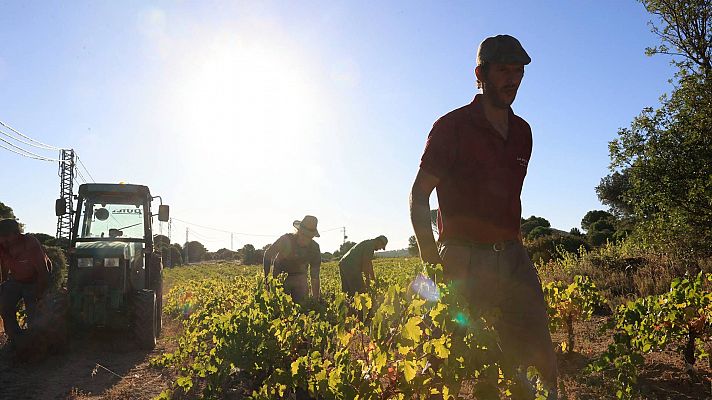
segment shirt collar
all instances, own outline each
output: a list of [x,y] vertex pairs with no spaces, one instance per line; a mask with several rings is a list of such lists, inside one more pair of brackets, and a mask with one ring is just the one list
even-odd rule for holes
[[[483,96],[482,94],[477,94],[472,101],[469,106],[471,115],[474,123],[478,126],[486,128],[490,130],[498,136],[499,135],[484,114],[482,102]],[[513,108],[509,107],[509,126],[510,134],[512,131],[512,126],[514,114],[512,109]]]

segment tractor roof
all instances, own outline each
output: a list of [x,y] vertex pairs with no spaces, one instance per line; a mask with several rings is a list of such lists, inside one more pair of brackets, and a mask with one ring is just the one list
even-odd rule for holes
[[144,185],[126,184],[89,183],[80,185],[79,190],[80,195],[88,196],[102,194],[114,193],[135,194],[150,197],[150,192],[148,187]]

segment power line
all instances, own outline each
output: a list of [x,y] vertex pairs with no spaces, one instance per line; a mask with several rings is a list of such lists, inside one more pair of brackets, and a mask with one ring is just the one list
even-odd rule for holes
[[81,172],[77,167],[76,169],[76,173],[79,178],[84,182],[82,183],[87,183],[87,181]]
[[84,170],[88,175],[92,181],[92,182],[96,182],[91,174],[85,166],[77,154],[76,156],[77,160],[81,166],[82,166]]
[[16,151],[4,145],[0,144],[0,148],[2,148],[18,155],[32,159],[43,161],[53,162],[57,162],[62,163],[67,161],[57,159],[53,159],[36,154],[15,145],[1,138],[0,137],[0,141],[4,142],[8,144],[13,147],[17,148],[23,152]]
[[0,124],[14,133],[32,142],[37,143],[35,144],[31,144],[32,146],[49,150],[60,150],[60,148],[46,144],[44,143],[31,138],[25,135],[1,121],[0,120]]
[[342,227],[335,227],[337,228],[332,228],[324,230],[319,230],[320,233],[324,233],[333,231],[337,230],[341,230],[344,228]]
[[39,146],[29,141],[18,138],[0,129],[0,134],[1,134],[12,140],[19,142],[23,144],[35,147],[46,150],[51,150],[44,147]]
[[[276,237],[280,235],[272,234],[273,235],[265,234],[248,233],[240,232],[236,232],[223,229],[215,228],[202,225],[194,223],[174,217],[171,217],[171,219],[185,223],[185,224],[202,228],[219,232],[227,233],[237,235],[247,236],[270,237]],[[332,232],[330,231],[341,230],[343,231],[346,227],[338,227],[325,230],[320,230],[321,233]]]
[[206,241],[211,242],[222,242],[226,240],[224,239],[220,239],[204,235],[199,233],[194,229],[190,231],[191,235],[192,235],[196,236]]
[[211,230],[225,233],[229,233],[237,235],[250,236],[271,237],[280,236],[278,235],[256,234],[250,233],[246,233],[230,231],[222,229],[214,228],[198,224],[183,220],[178,218],[172,217],[172,219],[182,222],[186,224],[203,228]]

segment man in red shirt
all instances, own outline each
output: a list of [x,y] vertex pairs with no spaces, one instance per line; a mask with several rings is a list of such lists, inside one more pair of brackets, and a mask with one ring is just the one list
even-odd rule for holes
[[28,318],[28,325],[32,324],[38,299],[45,293],[48,283],[47,257],[39,241],[34,237],[28,234],[22,234],[18,222],[13,219],[2,219],[0,223],[0,263],[2,274],[0,289],[0,315],[3,319],[4,329],[10,342],[15,342],[22,332],[18,324],[16,316],[19,300],[23,298]]
[[[446,279],[467,297],[472,307],[480,311],[494,311],[499,317],[494,320],[505,355],[514,359],[521,367],[536,366],[550,392],[549,398],[555,399],[557,375],[556,359],[548,328],[547,314],[540,281],[520,238],[521,190],[532,148],[531,130],[527,122],[513,113],[511,107],[524,74],[524,68],[531,60],[517,39],[507,34],[484,39],[478,48],[476,74],[478,86],[482,91],[472,102],[447,114],[436,121],[429,135],[410,197],[411,217],[422,260],[432,264],[442,264]],[[431,230],[429,198],[434,188],[437,193],[439,208],[438,216],[439,252]]]

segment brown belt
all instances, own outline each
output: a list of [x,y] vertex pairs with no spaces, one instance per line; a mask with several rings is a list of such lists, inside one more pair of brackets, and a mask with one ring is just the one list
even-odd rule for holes
[[492,243],[474,242],[465,240],[453,239],[443,241],[442,245],[446,246],[450,245],[468,247],[480,249],[493,250],[494,252],[498,252],[503,251],[507,247],[516,244],[521,243],[516,239],[501,241]]

